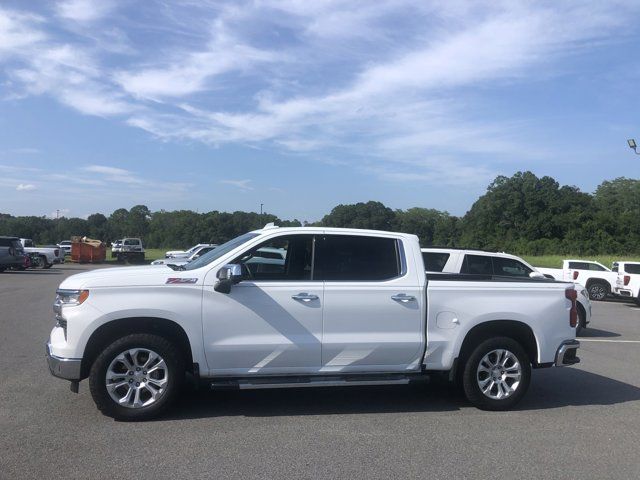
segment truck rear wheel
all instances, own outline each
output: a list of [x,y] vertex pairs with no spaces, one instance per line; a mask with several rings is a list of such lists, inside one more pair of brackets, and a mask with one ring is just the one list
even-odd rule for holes
[[465,364],[463,372],[463,389],[468,400],[476,407],[485,410],[506,410],[512,407],[522,399],[530,384],[531,372],[530,359],[521,345],[510,337],[495,337],[483,341],[474,348]]
[[185,374],[184,360],[178,349],[169,341],[163,337],[151,334],[131,334],[116,340],[105,348],[92,365],[89,380],[91,394],[99,410],[104,414],[119,420],[146,420],[160,415],[171,405],[181,388]]

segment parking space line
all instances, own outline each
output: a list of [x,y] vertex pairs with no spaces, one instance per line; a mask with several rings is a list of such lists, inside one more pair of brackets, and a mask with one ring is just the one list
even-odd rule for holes
[[580,343],[581,342],[595,342],[616,343],[640,343],[640,340],[621,340],[599,339],[593,339],[579,338]]

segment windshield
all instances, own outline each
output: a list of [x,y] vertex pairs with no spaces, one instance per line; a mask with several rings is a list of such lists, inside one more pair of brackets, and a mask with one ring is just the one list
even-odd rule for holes
[[193,270],[209,264],[234,249],[259,235],[258,233],[246,233],[227,242],[217,247],[209,252],[183,266],[185,270]]

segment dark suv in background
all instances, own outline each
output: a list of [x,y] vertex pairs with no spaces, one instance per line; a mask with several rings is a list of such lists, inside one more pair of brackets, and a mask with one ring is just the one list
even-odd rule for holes
[[13,237],[0,236],[0,272],[10,268],[19,268],[24,266],[24,250],[19,238]]

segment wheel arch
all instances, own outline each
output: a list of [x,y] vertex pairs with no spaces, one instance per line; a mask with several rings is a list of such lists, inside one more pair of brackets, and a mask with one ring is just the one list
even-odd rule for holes
[[463,371],[465,363],[475,346],[486,339],[499,336],[508,337],[518,342],[522,346],[529,357],[534,367],[539,366],[538,361],[538,356],[539,346],[535,335],[530,326],[523,322],[514,320],[492,320],[477,324],[468,331],[463,341],[457,358],[455,362],[455,371]]
[[193,361],[193,354],[190,341],[185,330],[176,321],[155,317],[127,317],[109,321],[99,327],[91,334],[84,351],[81,368],[81,378],[87,378],[92,365],[96,358],[105,347],[117,339],[126,335],[137,333],[147,333],[156,334],[176,343],[184,358],[187,370],[193,373],[194,366]]
[[586,310],[584,306],[579,302],[576,302],[576,307],[578,311],[578,315],[580,323],[583,328],[586,328]]
[[612,292],[612,288],[610,282],[605,279],[599,278],[591,278],[587,280],[585,287],[588,290],[591,285],[596,284],[601,284],[605,286],[609,294],[610,293]]

